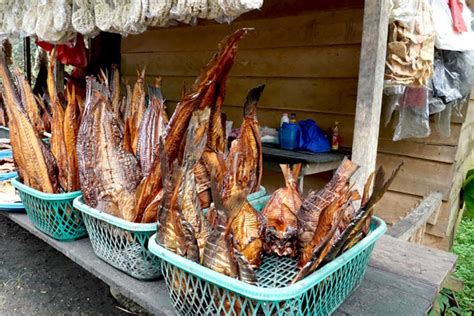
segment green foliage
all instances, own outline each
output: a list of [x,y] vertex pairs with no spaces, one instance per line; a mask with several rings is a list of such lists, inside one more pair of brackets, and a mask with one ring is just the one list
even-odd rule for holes
[[464,287],[463,291],[455,293],[447,289],[443,289],[438,296],[432,309],[428,315],[431,316],[443,315],[452,316],[472,316],[474,309],[474,219],[464,218],[459,225],[458,229],[452,250],[458,257],[454,277],[464,281]]
[[458,255],[457,267],[456,268],[455,277],[459,278],[464,280],[464,291],[456,294],[456,296],[462,309],[468,311],[474,311],[474,219],[470,218],[464,218],[459,225],[452,251]]
[[465,206],[465,213],[464,215],[469,218],[474,218],[474,169],[468,171],[463,187]]

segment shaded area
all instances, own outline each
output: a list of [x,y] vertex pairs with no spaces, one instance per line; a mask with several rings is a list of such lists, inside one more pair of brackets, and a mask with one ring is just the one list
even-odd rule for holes
[[117,308],[118,304],[109,293],[109,287],[63,255],[45,243],[0,214],[0,315],[42,315],[75,314],[96,315],[101,314],[127,315]]

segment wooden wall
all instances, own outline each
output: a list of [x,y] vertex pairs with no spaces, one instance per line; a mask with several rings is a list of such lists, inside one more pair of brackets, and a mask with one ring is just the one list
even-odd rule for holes
[[[164,92],[170,112],[180,98],[183,82],[189,87],[201,69],[215,52],[219,41],[234,30],[241,27],[254,27],[255,31],[247,36],[241,43],[228,83],[224,110],[234,125],[241,124],[242,106],[247,90],[261,83],[267,85],[259,105],[258,116],[260,124],[277,128],[282,112],[295,112],[299,119],[313,118],[323,129],[328,129],[339,120],[343,146],[350,147],[352,143],[363,14],[363,1],[311,1],[267,0],[262,11],[246,14],[230,25],[221,25],[206,22],[196,27],[179,27],[150,30],[143,34],[124,38],[121,49],[122,55],[121,64],[122,74],[133,83],[137,66],[146,66],[148,82],[152,82],[155,76],[162,76]],[[391,142],[393,127],[381,128],[380,133],[378,163],[390,170],[401,160],[405,161],[404,167],[385,198],[381,201],[377,213],[390,224],[402,217],[430,190],[443,191],[445,201],[438,217],[432,218],[428,233],[437,238],[435,244],[440,247],[448,245],[447,241],[451,207],[450,199],[452,183],[456,169],[456,155],[463,120],[453,120],[451,137],[442,137],[435,130],[429,138],[397,142]],[[305,179],[305,189],[320,188],[331,176],[330,172]],[[270,191],[283,184],[282,176],[265,170],[264,184]]]

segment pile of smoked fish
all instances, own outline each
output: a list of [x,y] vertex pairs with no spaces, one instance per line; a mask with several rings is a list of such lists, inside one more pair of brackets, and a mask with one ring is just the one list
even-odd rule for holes
[[[13,79],[7,65],[4,53],[0,51],[0,75],[3,85],[3,101],[8,117],[8,123],[10,131],[10,138],[15,164],[18,168],[19,176],[25,184],[37,190],[47,193],[56,193],[76,191],[80,189],[76,150],[76,140],[81,118],[81,99],[75,92],[74,87],[67,90],[67,99],[65,99],[57,92],[53,74],[55,64],[54,51],[51,55],[47,84],[48,90],[47,98],[49,104],[41,97],[34,95],[31,87],[21,72],[17,70]],[[48,146],[42,139],[45,130],[51,130],[51,138]]]
[[[158,199],[147,199],[158,213],[158,220],[156,240],[158,244],[179,255],[218,272],[254,285],[258,285],[256,272],[265,258],[271,255],[292,257],[297,259],[298,272],[292,282],[297,282],[354,245],[368,234],[374,206],[388,188],[399,170],[400,165],[387,181],[382,168],[368,178],[362,196],[350,187],[350,179],[358,169],[358,165],[345,158],[331,180],[320,191],[312,191],[304,198],[298,190],[297,180],[301,166],[297,165],[291,170],[289,166],[281,166],[287,185],[273,194],[261,213],[254,209],[247,199],[248,195],[258,189],[262,174],[262,151],[256,114],[257,104],[264,89],[264,84],[249,91],[243,107],[243,121],[237,138],[231,143],[229,152],[225,151],[225,138],[221,111],[225,88],[225,79],[235,54],[235,44],[248,30],[239,30],[222,43],[219,52],[204,70],[190,94],[185,95],[169,123],[164,136],[159,139],[157,158],[153,165],[154,178],[163,179]],[[210,187],[211,196],[202,198],[202,192],[207,193]],[[193,97],[195,101],[192,107],[188,105]],[[139,185],[148,185],[146,180]]]

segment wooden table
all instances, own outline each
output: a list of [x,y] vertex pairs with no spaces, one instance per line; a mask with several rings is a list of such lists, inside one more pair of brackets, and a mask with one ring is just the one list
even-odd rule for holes
[[302,165],[299,180],[300,189],[303,193],[303,186],[304,176],[307,175],[316,174],[337,169],[346,154],[337,152],[319,153],[315,153],[304,151],[295,151],[282,149],[273,145],[265,144],[262,147],[263,160],[265,168],[275,171],[281,171],[279,164],[289,164],[291,165],[301,163]]
[[[365,277],[361,284],[340,307],[334,315],[423,315],[430,309],[444,280],[453,268],[457,257],[450,253],[415,245],[384,235],[377,243]],[[125,296],[136,302],[155,315],[174,315],[174,310],[169,299],[163,280],[148,282],[138,281],[115,269],[96,257],[87,238],[72,242],[59,242],[38,231],[31,223],[25,214],[2,213],[9,218],[56,249],[110,286],[117,289]]]

